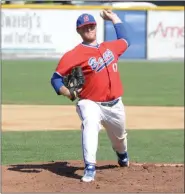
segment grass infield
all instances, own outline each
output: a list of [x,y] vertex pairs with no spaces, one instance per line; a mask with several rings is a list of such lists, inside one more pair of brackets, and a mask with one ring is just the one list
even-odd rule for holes
[[[41,131],[33,132],[35,131],[23,132],[2,132],[2,164],[13,164],[31,162],[47,162],[58,160],[66,161],[67,160],[83,160],[82,156],[81,147],[81,133],[78,129],[73,131]],[[153,162],[160,163],[158,162],[171,163],[184,163],[184,130],[128,130],[128,145],[130,157],[130,160],[134,162]],[[105,131],[101,131],[99,135],[99,145],[97,155],[97,160],[117,160],[111,146],[110,142],[107,136]]]

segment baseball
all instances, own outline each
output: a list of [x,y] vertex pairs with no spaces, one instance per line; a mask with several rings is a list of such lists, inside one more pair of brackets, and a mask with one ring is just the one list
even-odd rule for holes
[[103,19],[105,16],[104,12],[102,11],[101,10],[100,15]]
[[103,10],[100,12],[100,16],[105,20],[111,20],[106,16],[105,11],[106,10]]

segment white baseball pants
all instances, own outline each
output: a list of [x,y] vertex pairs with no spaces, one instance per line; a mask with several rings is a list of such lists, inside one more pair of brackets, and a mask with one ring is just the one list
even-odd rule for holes
[[82,122],[82,148],[84,160],[85,165],[86,164],[96,164],[96,155],[98,147],[98,136],[99,132],[101,129],[101,124],[105,128],[109,138],[112,144],[112,148],[119,153],[123,153],[127,151],[127,133],[125,127],[125,112],[121,97],[120,96],[119,101],[119,102],[111,107],[103,106],[99,102],[95,102],[87,99],[83,99],[77,102],[76,110]]

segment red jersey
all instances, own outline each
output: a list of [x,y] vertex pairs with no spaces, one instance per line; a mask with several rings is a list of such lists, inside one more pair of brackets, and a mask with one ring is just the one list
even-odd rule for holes
[[118,61],[118,57],[124,53],[127,48],[127,42],[123,39],[118,39],[120,40],[110,41],[104,42],[97,46],[98,47],[87,45],[81,44],[77,45],[74,49],[68,52],[61,58],[57,67],[56,72],[63,76],[64,76],[70,73],[73,67],[77,66],[81,66],[85,77],[85,83],[79,95],[79,98],[84,99],[88,99],[93,101],[102,102],[110,101],[122,96],[123,92],[123,88],[117,66]]

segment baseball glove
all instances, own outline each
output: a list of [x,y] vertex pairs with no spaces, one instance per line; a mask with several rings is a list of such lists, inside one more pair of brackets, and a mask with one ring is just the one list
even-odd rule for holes
[[64,77],[64,82],[65,88],[66,86],[69,90],[71,95],[71,100],[73,101],[77,98],[78,94],[78,90],[82,88],[85,82],[85,80],[82,70],[80,66],[77,66],[72,69],[71,73]]

